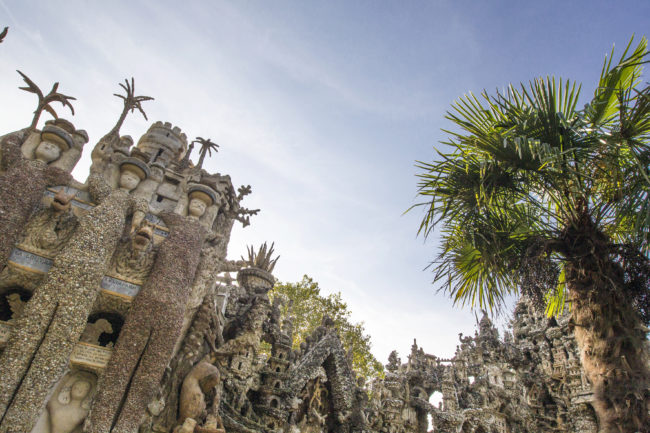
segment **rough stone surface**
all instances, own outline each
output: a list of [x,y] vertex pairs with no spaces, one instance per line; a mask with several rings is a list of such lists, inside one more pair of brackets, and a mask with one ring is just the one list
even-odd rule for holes
[[134,300],[111,359],[100,380],[100,387],[89,416],[86,431],[95,432],[109,432],[112,428],[114,432],[131,432],[137,429],[144,411],[156,392],[165,369],[170,360],[181,329],[185,307],[199,260],[202,242],[205,234],[202,226],[178,215],[164,213],[162,217],[170,231],[168,238],[162,243],[152,270],[152,274]]
[[[264,247],[246,262],[226,259],[231,230],[236,220],[246,226],[257,211],[243,208],[240,203],[251,187],[234,188],[228,175],[212,174],[191,164],[186,135],[170,123],[155,122],[134,148],[133,141],[113,130],[93,147],[91,174],[83,185],[68,175],[79,155],[80,147],[50,164],[35,159],[40,133],[23,131],[0,137],[0,303],[0,433],[109,433],[211,433],[330,432],[423,433],[428,431],[461,433],[596,432],[598,427],[592,405],[592,390],[583,372],[567,317],[548,319],[524,299],[516,307],[512,330],[501,339],[487,316],[480,320],[475,336],[460,336],[458,350],[451,360],[427,354],[414,343],[406,364],[394,352],[389,358],[385,377],[366,384],[357,377],[332,321],[328,318],[294,351],[292,318],[280,315],[282,299],[270,303],[267,294],[274,284],[271,255]],[[7,260],[15,247],[38,264],[39,269]],[[50,187],[74,186],[75,198],[70,198]],[[130,164],[130,176],[123,177],[122,167]],[[438,406],[431,403],[434,394],[443,400]]]
[[67,185],[72,178],[70,174],[58,168],[48,166],[45,162],[25,159],[20,149],[22,142],[21,134],[12,134],[2,139],[1,146],[3,172],[0,176],[0,227],[2,227],[2,237],[0,237],[0,271],[4,268],[10,253],[23,230],[31,214],[41,200],[46,186]]
[[[516,305],[512,334],[507,333],[502,341],[492,323],[484,314],[474,336],[459,336],[460,345],[452,359],[443,359],[427,354],[414,343],[407,363],[402,364],[394,352],[390,358],[385,379],[372,383],[372,398],[364,414],[373,432],[427,432],[429,421],[437,432],[576,432],[595,433],[599,430],[592,405],[593,393],[579,362],[578,351],[573,337],[568,328],[568,315],[550,319],[535,309],[525,298]],[[443,400],[438,407],[430,403],[430,399],[436,391]]]
[[26,307],[23,316],[19,319],[3,353],[0,357],[0,371],[4,372],[0,387],[0,413],[8,407],[0,426],[0,432],[13,431],[30,431],[42,406],[46,395],[63,374],[73,348],[83,333],[89,312],[97,296],[99,287],[124,226],[126,216],[132,208],[133,202],[127,192],[116,190],[106,197],[101,204],[91,210],[80,219],[78,228],[63,251],[56,258],[42,285],[38,287]]

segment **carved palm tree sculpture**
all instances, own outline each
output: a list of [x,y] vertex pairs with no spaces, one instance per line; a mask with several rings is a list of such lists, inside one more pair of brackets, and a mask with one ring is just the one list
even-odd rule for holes
[[147,101],[154,100],[154,98],[149,96],[135,96],[135,90],[134,79],[132,76],[130,84],[127,78],[125,80],[125,84],[119,84],[124,90],[127,95],[113,94],[123,100],[124,106],[121,114],[115,126],[109,133],[118,133],[129,111],[132,112],[136,109],[141,112],[145,120],[149,120],[140,103]]
[[201,169],[206,155],[211,156],[212,151],[218,152],[219,145],[213,142],[209,139],[205,139],[201,137],[197,137],[192,143],[199,143],[201,146],[199,153],[199,160],[197,164],[197,168]]
[[241,258],[247,263],[248,266],[272,273],[273,270],[280,256],[279,256],[274,259],[271,258],[274,252],[274,244],[273,242],[269,248],[265,241],[260,247],[257,253],[252,246],[247,247],[248,253],[248,259]]
[[54,102],[58,102],[70,108],[72,115],[74,115],[74,109],[70,101],[77,99],[57,92],[59,84],[58,82],[55,83],[50,91],[47,95],[43,95],[43,93],[37,85],[21,71],[17,70],[27,85],[27,87],[19,87],[19,89],[38,95],[39,100],[32,122],[29,128],[34,130],[43,111],[44,110],[51,114],[55,119],[59,119],[57,114],[50,104]]

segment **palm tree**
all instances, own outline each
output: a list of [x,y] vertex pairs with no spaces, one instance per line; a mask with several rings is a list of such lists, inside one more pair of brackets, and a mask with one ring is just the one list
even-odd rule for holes
[[30,130],[34,130],[43,111],[44,110],[51,114],[55,119],[59,118],[57,114],[50,104],[54,102],[59,102],[64,106],[68,106],[72,114],[74,115],[74,109],[69,101],[77,99],[57,92],[59,84],[58,82],[55,83],[50,91],[46,96],[45,96],[37,85],[21,71],[17,70],[27,85],[27,87],[19,87],[19,89],[38,95],[38,103],[32,122],[30,126]]
[[419,162],[419,197],[423,200],[413,207],[426,210],[418,232],[426,237],[439,227],[443,246],[435,265],[435,279],[457,303],[498,310],[507,294],[527,293],[546,303],[548,315],[556,314],[569,304],[572,324],[586,374],[592,383],[595,397],[594,406],[603,432],[650,432],[650,375],[646,339],[650,314],[650,267],[648,263],[650,232],[650,87],[640,87],[641,66],[648,55],[645,37],[633,51],[629,44],[617,65],[606,59],[594,98],[582,110],[576,109],[580,88],[577,84],[552,78],[542,79],[491,96],[484,92],[479,98],[471,94],[455,102],[446,117],[460,130],[449,131],[451,152],[440,152],[436,162]]
[[199,151],[199,159],[197,165],[198,169],[202,168],[203,162],[207,153],[210,157],[212,152],[213,151],[218,152],[219,145],[213,142],[209,139],[205,139],[201,137],[197,137],[192,143],[198,143],[202,146]]

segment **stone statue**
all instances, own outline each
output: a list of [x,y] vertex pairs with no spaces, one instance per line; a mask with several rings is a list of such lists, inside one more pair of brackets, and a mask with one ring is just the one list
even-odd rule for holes
[[222,324],[217,311],[216,297],[213,293],[204,297],[203,301],[197,311],[179,349],[170,364],[169,374],[165,374],[162,384],[165,393],[164,397],[167,404],[156,417],[155,424],[171,427],[177,423],[178,416],[180,390],[183,382],[195,365],[201,362],[208,353],[216,351],[216,347],[223,344]]
[[44,191],[47,186],[68,185],[72,178],[67,171],[48,165],[60,157],[62,151],[74,146],[79,148],[79,143],[87,141],[87,135],[79,133],[69,122],[60,121],[47,124],[41,133],[41,141],[34,152],[35,160],[30,160],[23,155],[21,148],[24,139],[18,134],[13,134],[5,137],[0,144],[2,156],[0,182],[0,225],[3,231],[3,235],[0,239],[0,270],[4,268],[10,253],[31,214],[41,200]]
[[130,233],[126,239],[121,241],[112,259],[109,273],[116,277],[140,283],[144,282],[148,277],[155,258],[155,251],[153,247],[153,231],[154,225],[145,220],[141,220],[142,222],[135,232]]
[[[192,183],[188,185],[188,195],[187,216],[193,220],[199,221],[209,230],[211,230],[212,221],[202,221],[208,217],[206,210],[207,211],[210,207],[212,219],[216,216],[220,202],[218,192],[209,186],[198,183]],[[216,209],[211,208],[216,207]]]
[[[186,419],[191,418],[198,422],[208,417],[208,396],[212,396],[212,401],[210,405],[212,415],[218,417],[219,399],[220,372],[215,366],[204,360],[195,365],[188,375],[185,378],[181,387],[178,424],[183,424]],[[215,419],[215,432],[219,429],[224,429],[220,419]]]
[[78,432],[89,411],[90,406],[96,387],[96,377],[90,373],[79,371],[75,371],[67,374],[61,381],[46,406],[46,410],[41,417],[35,427],[32,433],[74,433]]
[[92,323],[88,323],[80,339],[80,341],[95,345],[100,345],[99,338],[102,333],[112,334],[114,331],[110,322],[105,319],[101,318]]
[[50,206],[37,212],[29,221],[26,226],[24,239],[19,244],[29,250],[35,250],[48,257],[54,257],[62,248],[77,227],[78,223],[78,219],[71,210],[71,202],[75,194],[66,194],[63,187],[57,193],[54,197]]

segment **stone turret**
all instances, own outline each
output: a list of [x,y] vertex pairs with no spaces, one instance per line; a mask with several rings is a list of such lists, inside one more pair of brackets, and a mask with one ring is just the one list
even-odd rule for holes
[[144,135],[138,140],[137,148],[147,155],[148,155],[150,164],[163,168],[167,168],[169,164],[180,160],[187,150],[188,146],[187,137],[179,127],[174,126],[169,122],[163,122],[159,121],[154,123]]

